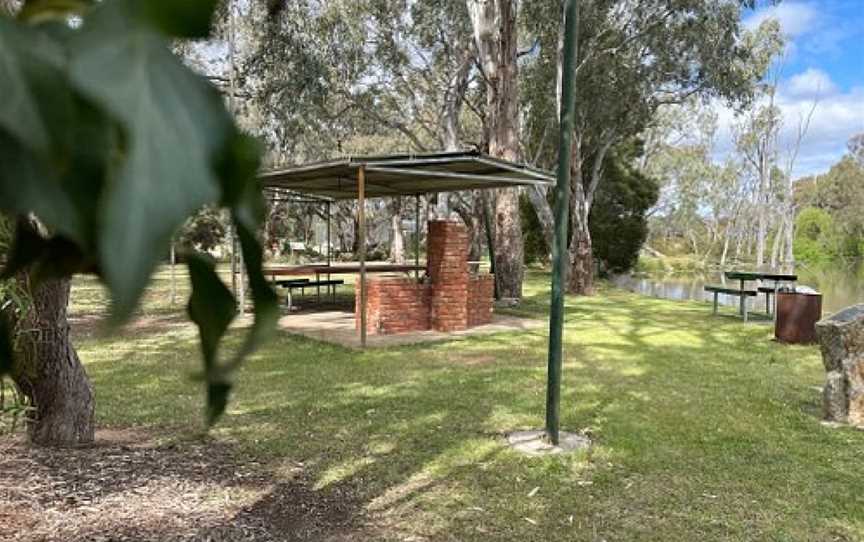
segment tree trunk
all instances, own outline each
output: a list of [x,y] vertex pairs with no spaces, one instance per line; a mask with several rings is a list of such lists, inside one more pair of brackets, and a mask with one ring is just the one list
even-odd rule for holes
[[612,144],[611,138],[601,145],[594,155],[589,181],[586,187],[583,170],[583,136],[577,129],[573,141],[571,164],[571,236],[569,250],[570,268],[568,284],[568,293],[579,295],[589,295],[593,294],[594,262],[592,241],[589,226],[589,218],[594,196],[603,174],[603,161]]
[[518,190],[512,189],[502,189],[498,195],[495,207],[495,258],[496,280],[498,284],[499,294],[502,300],[518,301],[522,295],[522,284],[524,272],[524,247],[519,210],[519,199]]
[[578,175],[579,181],[571,197],[576,200],[573,206],[570,244],[568,249],[569,263],[569,271],[567,279],[567,291],[572,294],[579,295],[591,295],[593,292],[594,262],[592,241],[589,226],[589,218],[590,210],[584,197],[584,193],[581,183],[581,175]]
[[[760,194],[759,201],[758,205],[759,205],[757,220],[756,245],[756,268],[761,271],[765,262],[765,248],[767,233],[767,202],[764,201],[764,197]],[[760,187],[760,193],[763,190]]]
[[32,291],[32,305],[19,322],[17,328],[20,332],[18,361],[13,379],[20,389],[32,402],[36,409],[35,416],[28,423],[28,435],[32,443],[48,446],[72,446],[90,443],[94,440],[94,399],[91,384],[70,340],[67,318],[67,307],[70,290],[70,279],[46,281]]
[[358,213],[354,211],[352,218],[353,230],[353,234],[351,248],[353,256],[355,260],[359,258],[360,245],[360,226],[359,222]]
[[784,239],[783,231],[785,226],[785,222],[782,218],[778,223],[778,227],[773,240],[770,261],[770,268],[773,270],[777,270],[778,262],[782,248],[782,243]]
[[469,261],[477,261],[481,260],[483,253],[485,229],[483,221],[484,212],[483,210],[484,202],[478,190],[473,193],[472,206],[471,227],[469,231]]
[[467,227],[469,236],[469,248],[468,261],[477,261],[481,259],[484,240],[483,213],[483,201],[479,191],[470,191],[470,198],[464,198],[454,199],[453,211],[460,217]]
[[[490,1],[468,0],[468,9],[471,19],[478,52],[486,82],[487,108],[487,125],[489,153],[493,156],[513,161],[518,160],[518,74],[517,51],[517,9],[515,0],[494,0]],[[494,207],[495,241],[495,278],[498,294],[501,299],[518,300],[522,294],[524,246],[519,209],[519,189],[499,189]]]
[[785,217],[786,223],[786,227],[784,231],[785,237],[783,261],[783,268],[785,272],[790,273],[794,271],[795,264],[793,251],[794,243],[795,228],[794,207],[790,204]]
[[527,188],[527,194],[541,226],[544,240],[549,254],[552,254],[554,231],[554,218],[551,206],[546,196],[546,189],[540,186],[535,185]]
[[724,236],[724,240],[723,247],[720,260],[720,268],[725,270],[729,247],[730,239],[730,235],[729,228],[727,225],[727,229]]
[[404,237],[402,229],[402,218],[401,214],[402,207],[401,202],[401,198],[392,198],[391,229],[391,235],[390,258],[393,263],[403,264],[405,261],[405,246]]

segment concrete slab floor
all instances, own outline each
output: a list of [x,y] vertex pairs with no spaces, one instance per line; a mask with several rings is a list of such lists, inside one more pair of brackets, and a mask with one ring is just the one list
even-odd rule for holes
[[[318,312],[302,312],[284,315],[279,321],[280,328],[288,332],[350,348],[360,348],[360,336],[355,328],[354,313],[343,310],[326,310]],[[452,340],[466,337],[506,332],[516,332],[528,330],[544,329],[548,323],[544,320],[520,318],[512,316],[493,315],[493,321],[489,324],[454,332],[442,332],[431,330],[409,333],[385,335],[371,334],[367,335],[367,348],[375,348]]]

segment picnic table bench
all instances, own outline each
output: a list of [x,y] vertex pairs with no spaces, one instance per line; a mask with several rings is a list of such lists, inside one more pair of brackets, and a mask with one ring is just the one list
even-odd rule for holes
[[[786,282],[794,283],[797,279],[796,275],[788,274],[753,272],[730,271],[723,273],[727,279],[740,281],[740,287],[736,289],[723,286],[708,285],[704,286],[705,291],[713,293],[713,305],[714,315],[718,310],[718,298],[719,294],[738,296],[740,300],[740,313],[746,323],[748,320],[748,312],[746,300],[749,297],[754,297],[761,293],[766,294],[766,314],[771,314],[771,298],[773,294],[776,302],[776,294],[781,283]],[[771,286],[760,285],[755,289],[745,289],[745,281],[773,281]]]
[[344,284],[344,280],[338,279],[317,280],[313,281],[307,278],[299,279],[284,279],[275,281],[275,284],[286,289],[288,294],[287,299],[287,305],[289,309],[293,308],[293,303],[292,294],[294,290],[301,289],[301,295],[305,295],[305,289],[315,287],[316,289],[318,302],[320,302],[320,289],[323,285],[331,294],[331,298],[335,303],[336,286]]
[[746,301],[746,297],[753,297],[757,296],[757,290],[749,290],[732,288],[721,286],[707,285],[704,287],[705,291],[713,293],[713,314],[718,314],[718,298],[720,294],[735,296],[740,297],[740,310],[745,322],[748,321],[748,313]]

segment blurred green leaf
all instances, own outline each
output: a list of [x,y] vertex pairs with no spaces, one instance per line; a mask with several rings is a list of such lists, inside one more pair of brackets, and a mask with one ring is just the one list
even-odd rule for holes
[[254,305],[253,313],[254,319],[253,324],[236,356],[226,368],[231,372],[263,342],[270,338],[275,329],[279,317],[278,298],[263,273],[262,262],[262,250],[254,232],[241,223],[235,222],[238,237],[240,244]]
[[95,270],[88,268],[88,260],[77,244],[60,235],[45,238],[37,231],[34,223],[28,218],[20,218],[17,222],[10,248],[7,253],[7,261],[0,275],[0,280],[9,278],[28,268],[31,287],[36,287],[41,281],[70,276],[76,273]]
[[44,221],[79,242],[85,236],[80,217],[75,208],[75,204],[61,182],[62,173],[75,170],[68,165],[65,149],[72,142],[81,145],[85,142],[71,138],[68,129],[75,126],[73,96],[64,71],[65,54],[60,43],[46,31],[31,29],[18,24],[10,19],[0,18],[0,97],[0,159],[0,209],[15,214],[34,212]]
[[73,15],[81,14],[92,4],[92,0],[26,0],[18,15],[19,19],[30,22],[37,22],[60,19]]
[[208,375],[217,369],[217,352],[219,343],[236,314],[235,301],[231,293],[219,278],[215,270],[214,263],[207,257],[194,253],[189,253],[185,255],[190,276],[192,290],[187,309],[191,320],[198,326],[200,335],[205,367],[205,371]]
[[0,18],[0,95],[3,99],[0,103],[0,127],[31,150],[48,152],[51,132],[43,116],[44,102],[51,97],[52,87],[62,80],[62,50],[58,44],[40,32],[20,25],[8,18]]
[[209,36],[213,14],[218,4],[218,0],[151,0],[143,2],[139,0],[137,3],[140,7],[144,16],[158,29],[168,35],[176,37],[193,38],[201,38]]
[[111,292],[113,321],[120,322],[131,314],[175,230],[201,206],[218,203],[230,210],[246,262],[254,307],[254,321],[238,351],[225,364],[218,361],[219,346],[235,316],[235,299],[217,276],[212,262],[195,254],[188,258],[192,289],[188,314],[199,327],[207,386],[207,420],[210,425],[224,412],[231,388],[230,374],[272,331],[278,315],[278,300],[261,272],[261,249],[255,235],[263,219],[263,199],[256,178],[261,153],[256,140],[238,131],[218,92],[170,53],[168,37],[199,37],[207,35],[216,0],[106,0],[83,12],[81,25],[67,25],[64,13],[88,2],[37,0],[28,3],[26,17],[41,20],[61,15],[62,24],[48,23],[30,27],[8,19],[0,19],[0,131],[0,209],[29,220],[31,212],[48,231],[19,231],[9,254],[7,274],[26,268],[34,279],[96,271]]
[[43,257],[47,249],[48,242],[30,225],[28,219],[19,219],[16,224],[8,251],[6,255],[6,261],[0,276],[0,280],[10,278],[20,271]]
[[232,387],[230,383],[221,381],[211,382],[207,384],[207,396],[206,417],[207,427],[212,426],[221,416],[224,412],[226,408],[230,392]]
[[222,150],[218,155],[215,166],[222,186],[222,194],[221,205],[233,210],[234,219],[250,230],[256,229],[263,219],[264,213],[264,203],[257,177],[262,152],[259,142],[252,137],[235,130],[226,141]]
[[228,380],[229,375],[219,366],[217,356],[219,344],[236,314],[235,301],[231,293],[219,278],[215,270],[214,263],[207,256],[191,253],[186,255],[192,288],[192,292],[188,305],[188,314],[199,329],[207,386],[207,396],[206,421],[208,426],[212,425],[225,410],[231,386]]
[[102,197],[99,249],[104,277],[113,295],[112,316],[120,321],[130,314],[171,235],[189,215],[206,204],[220,200],[220,187],[213,170],[216,156],[233,132],[233,126],[218,93],[201,78],[190,71],[169,51],[166,39],[151,28],[137,21],[131,13],[133,3],[107,2],[89,14],[80,33],[72,43],[71,78],[78,88],[120,121],[128,138],[126,154],[115,179]]

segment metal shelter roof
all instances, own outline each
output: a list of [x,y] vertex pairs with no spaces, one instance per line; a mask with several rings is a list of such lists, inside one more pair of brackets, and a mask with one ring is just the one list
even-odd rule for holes
[[311,163],[263,173],[258,177],[265,187],[289,190],[296,193],[335,199],[358,199],[358,170],[363,166],[365,178],[365,198],[404,196],[464,190],[500,188],[524,185],[552,185],[555,179],[550,173],[524,165],[499,159],[474,151],[459,151],[421,154],[403,154],[376,156],[363,156]]

